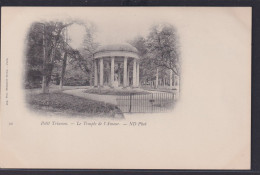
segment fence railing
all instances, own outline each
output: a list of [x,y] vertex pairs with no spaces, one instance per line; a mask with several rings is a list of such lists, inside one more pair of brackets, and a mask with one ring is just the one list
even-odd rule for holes
[[118,96],[116,100],[117,101],[117,105],[121,110],[124,113],[149,113],[160,112],[164,112],[168,111],[173,108],[174,103],[177,97],[175,93],[152,93],[150,94],[131,94],[122,96]]

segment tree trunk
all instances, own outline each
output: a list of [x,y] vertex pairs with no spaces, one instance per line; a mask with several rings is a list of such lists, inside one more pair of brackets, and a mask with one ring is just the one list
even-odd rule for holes
[[[53,46],[52,51],[50,57],[50,62],[48,63],[47,70],[48,74],[47,72],[47,81],[46,86],[49,90],[49,84],[51,80],[51,77],[54,65],[54,61],[56,53],[57,43],[57,41],[55,41],[54,48]],[[59,34],[60,36],[60,33]]]
[[159,71],[157,67],[156,72],[156,79],[155,88],[158,88],[158,83]]
[[43,72],[42,85],[42,93],[48,93],[49,91],[49,89],[47,85],[47,77],[46,72],[47,74],[46,67],[46,51],[45,36],[45,25],[43,25],[43,69],[42,74]]
[[42,93],[48,93],[49,91],[49,89],[47,85],[47,80],[46,75],[43,75],[42,84]]
[[62,91],[64,79],[66,69],[67,61],[67,52],[65,52],[63,60],[62,68],[60,82],[60,88]]
[[[54,65],[54,60],[56,55],[56,51],[58,43],[57,39],[56,39],[53,47],[52,50],[50,57],[50,63],[48,63],[48,66],[47,71],[48,69],[47,77],[46,88],[49,89],[49,84],[51,80],[51,77]],[[60,29],[56,37],[59,38],[61,33],[62,29]]]
[[54,45],[51,52],[50,59],[48,59],[48,65],[45,51],[46,53],[45,47],[46,49],[45,36],[45,25],[44,28],[43,36],[44,50],[43,73],[42,90],[43,93],[45,93],[49,92],[49,84],[51,80],[51,77],[54,65],[54,61],[56,53],[56,51],[58,43],[58,38],[59,38],[61,33],[63,29],[64,28],[72,24],[69,24],[64,27],[59,29],[58,33],[55,40]]
[[170,89],[172,89],[172,78],[173,72],[170,68]]
[[54,65],[52,64],[54,63],[48,63],[47,66],[49,68],[47,68],[46,83],[46,88],[49,89],[49,85],[51,81],[51,77]]

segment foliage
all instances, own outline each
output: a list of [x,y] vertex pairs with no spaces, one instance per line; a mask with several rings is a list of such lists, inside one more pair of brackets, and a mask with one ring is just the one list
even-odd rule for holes
[[[95,33],[96,29],[95,25],[82,23],[78,21],[69,21],[65,22],[57,21],[51,21],[47,22],[38,22],[32,24],[29,30],[27,38],[26,65],[26,79],[25,86],[28,88],[40,87],[41,82],[43,86],[43,77],[46,77],[46,86],[48,87],[50,82],[51,82],[57,85],[64,76],[64,83],[68,85],[84,85],[93,84],[93,75],[94,69],[93,60],[93,56],[99,44],[95,40]],[[167,24],[160,24],[152,27],[147,37],[139,36],[128,42],[138,49],[140,60],[140,82],[147,82],[155,80],[156,73],[156,69],[159,68],[159,78],[162,79],[169,78],[169,74],[168,70],[172,70],[174,74],[179,75],[180,73],[180,63],[179,41],[176,29],[172,26]],[[69,44],[68,39],[65,34],[66,28],[74,23],[85,26],[85,34],[82,48],[78,49],[73,49]]]
[[[67,61],[69,63],[68,68],[76,70],[80,70],[84,75],[80,77],[86,77],[91,73],[92,69],[92,56],[88,56],[88,52],[81,52],[77,49],[73,49],[69,44],[68,36],[66,36],[66,28],[73,24],[78,24],[84,26],[86,30],[86,34],[84,44],[92,53],[96,47],[97,47],[92,36],[94,28],[88,27],[84,23],[77,21],[69,21],[65,22],[56,21],[52,21],[48,22],[36,22],[32,24],[29,30],[27,37],[26,65],[26,75],[25,84],[26,88],[38,87],[41,82],[43,86],[44,84],[43,78],[45,75],[46,79],[45,86],[49,87],[50,82],[57,84],[65,77],[65,82],[75,75],[72,74],[79,71],[71,71],[69,78],[66,74]],[[84,85],[89,84],[90,80],[87,80],[87,83],[84,83]],[[85,55],[83,57],[82,53]],[[63,84],[63,80],[61,84]]]
[[161,24],[153,26],[152,27],[149,34],[146,38],[140,36],[128,42],[136,47],[139,53],[140,59],[140,78],[141,82],[147,82],[156,79],[156,69],[159,68],[159,78],[163,79],[165,78],[169,78],[169,70],[173,70],[176,75],[179,75],[180,71],[180,65],[179,63],[180,59],[179,44],[179,40],[176,29],[172,26],[167,24]]
[[141,81],[145,81],[145,82],[149,80],[153,79],[154,75],[156,71],[154,68],[153,62],[149,59],[148,55],[148,51],[147,44],[146,45],[147,40],[144,37],[140,36],[138,37],[137,37],[131,41],[128,42],[136,48],[137,48],[139,54],[140,60],[140,67],[139,71],[140,79]]
[[[54,22],[43,22],[42,23],[38,22],[32,24],[29,30],[27,37],[27,41],[26,64],[26,82],[30,84],[37,83],[39,78],[46,75],[48,84],[51,80],[52,75],[52,71],[55,67],[55,63],[61,61],[61,57],[63,52],[64,46],[64,38],[62,34],[62,30],[69,24],[64,24],[61,22]],[[37,77],[37,82],[35,82],[35,78],[32,77]]]
[[99,45],[100,44],[95,41],[95,36],[96,28],[94,24],[90,24],[89,26],[85,28],[86,33],[85,34],[83,43],[83,47],[80,50],[80,52],[83,58],[81,62],[83,63],[79,63],[80,64],[84,63],[83,64],[85,65],[85,70],[87,70],[89,75],[89,81],[90,85],[91,85],[95,84],[93,83],[94,73],[93,75],[94,69],[94,63],[93,65],[94,59],[94,54]]
[[162,24],[160,25],[156,25],[152,27],[147,39],[147,45],[149,57],[156,66],[168,69],[170,69],[177,75],[179,75],[180,71],[180,66],[179,62],[180,57],[179,46],[179,40],[176,29],[171,25],[167,24]]

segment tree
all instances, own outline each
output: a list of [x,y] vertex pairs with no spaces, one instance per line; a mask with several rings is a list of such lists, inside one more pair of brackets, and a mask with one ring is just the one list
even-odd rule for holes
[[28,40],[27,39],[26,66],[26,78],[25,80],[26,84],[26,88],[32,88],[39,87],[42,79],[42,72],[43,58],[45,54],[43,53],[44,51],[43,47],[44,43],[43,26],[35,23],[33,24],[32,24],[30,28],[27,36]]
[[147,41],[144,37],[140,36],[137,37],[130,41],[128,42],[132,45],[136,48],[137,48],[140,59],[140,77],[141,77],[140,81],[142,82],[146,82],[153,79],[154,76],[156,71],[155,68],[156,67],[153,62],[151,58],[149,56],[148,52]]
[[[60,60],[61,58],[62,50],[62,44],[64,43],[64,39],[61,33],[62,33],[63,29],[72,24],[68,23],[64,24],[63,22],[54,22],[50,21],[52,22],[39,22],[32,24],[31,28],[28,35],[28,43],[27,58],[27,62],[31,65],[37,66],[37,70],[41,72],[42,80],[42,92],[45,93],[49,92],[49,83],[51,80],[52,71],[54,67],[56,60]],[[30,67],[31,66],[27,66],[28,71]]]
[[64,82],[64,78],[66,70],[67,64],[68,53],[69,53],[73,52],[71,50],[73,49],[69,46],[68,42],[69,40],[68,36],[68,32],[66,28],[63,33],[64,38],[63,47],[63,53],[64,51],[63,55],[62,64],[61,70],[60,83],[60,89],[62,90]]
[[180,73],[180,67],[179,60],[180,62],[179,42],[177,32],[175,28],[171,25],[167,24],[162,24],[160,25],[156,25],[152,27],[147,39],[147,45],[149,56],[152,60],[154,64],[160,67],[172,70],[174,74],[179,75]]
[[67,57],[73,58],[78,57],[79,53],[74,49],[69,46],[68,40],[68,36],[65,37],[67,27],[75,23],[81,25],[85,25],[82,22],[74,20],[74,21],[61,22],[61,21],[56,22],[52,21],[48,22],[41,22],[33,23],[28,33],[28,37],[27,60],[26,59],[27,64],[26,69],[27,67],[27,82],[33,82],[33,70],[37,71],[39,75],[36,77],[42,77],[42,92],[45,93],[49,92],[49,84],[52,78],[53,71],[54,67],[59,67],[59,63],[62,62],[61,66],[61,70],[60,89],[63,85],[63,79],[65,74],[67,62]]
[[60,89],[64,88],[63,87],[64,81],[65,72],[66,70],[67,62],[68,53],[66,50],[64,53],[64,57],[63,58],[61,72],[60,85]]
[[[79,50],[74,49],[70,48],[72,49],[68,50],[68,66],[66,72],[65,80],[66,84],[73,85],[85,85],[89,83],[88,75],[90,74],[89,64],[88,66],[87,62],[81,54]],[[70,81],[73,79],[74,83]]]
[[89,77],[91,87],[94,83],[93,82],[94,62],[94,54],[99,45],[99,43],[95,42],[95,35],[96,29],[95,25],[91,24],[90,25],[86,25],[85,28],[86,33],[84,37],[83,46],[84,47],[80,50],[85,59],[84,58],[85,64],[86,64],[88,68],[90,73],[89,72],[90,77],[90,79]]
[[[50,39],[51,49],[49,58],[47,59],[46,60],[49,66],[48,67],[46,71],[45,70],[43,76],[47,76],[46,86],[47,88],[45,89],[43,88],[43,94],[44,93],[48,92],[49,87],[49,83],[51,79],[52,71],[54,66],[54,62],[56,55],[57,50],[60,49],[61,53],[62,52],[61,48],[66,48],[65,44],[63,44],[67,42],[65,41],[64,40],[64,35],[62,35],[63,30],[69,26],[73,24],[73,22],[67,23],[61,22],[57,22],[52,25],[51,28],[51,37]],[[63,65],[62,71],[63,69],[63,74],[65,73],[66,63],[67,55],[65,50],[64,58],[65,62]],[[45,86],[43,80],[43,87],[44,87]],[[65,65],[65,69],[64,67]]]
[[[69,44],[70,41],[69,38],[67,30],[67,28],[66,28],[63,33],[65,39],[64,42],[63,46],[64,54],[62,62],[61,74],[60,83],[60,89],[62,89],[64,80],[65,73],[66,71],[67,61],[67,57],[71,57],[69,58],[73,61],[69,61],[71,62],[76,61],[78,66],[86,73],[87,71],[89,74],[89,70],[86,67],[87,64],[84,60],[81,53],[77,49],[73,49]],[[88,34],[88,30],[89,32],[90,28],[87,23],[85,23],[79,20],[74,20],[70,23],[73,24],[75,24],[84,27],[86,30],[86,34]],[[89,35],[87,35],[91,38],[92,37],[92,33],[89,33]],[[85,68],[82,68],[83,67]]]
[[[51,76],[52,70],[54,66],[55,61],[60,59],[61,53],[59,49],[60,45],[59,45],[63,39],[59,36],[63,28],[67,26],[62,26],[62,23],[54,22],[42,22],[44,23],[36,22],[38,23],[33,23],[28,33],[28,41],[27,39],[28,44],[26,56],[27,58],[26,62],[27,64],[26,69],[27,73],[32,72],[32,70],[37,70],[37,72],[40,72],[40,76],[42,76],[42,90],[44,93],[48,92],[48,86],[51,79]],[[31,76],[27,74],[27,78]]]

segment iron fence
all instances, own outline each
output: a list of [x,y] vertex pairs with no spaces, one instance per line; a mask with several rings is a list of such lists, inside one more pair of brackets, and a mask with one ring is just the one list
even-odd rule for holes
[[176,99],[176,94],[174,93],[152,93],[150,94],[131,94],[117,97],[116,102],[117,100],[117,105],[121,110],[124,113],[149,113],[160,112],[164,112],[168,111],[173,108],[174,102]]

